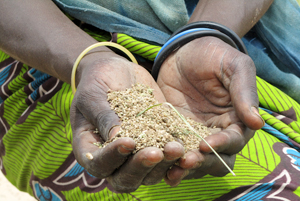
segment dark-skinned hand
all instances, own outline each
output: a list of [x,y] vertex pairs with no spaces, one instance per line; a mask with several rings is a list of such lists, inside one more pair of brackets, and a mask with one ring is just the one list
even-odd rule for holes
[[[149,73],[142,67],[112,53],[107,53],[93,53],[84,57],[79,66],[77,73],[77,90],[73,101],[70,115],[73,134],[73,151],[78,162],[91,174],[99,178],[106,178],[115,190],[119,192],[130,192],[134,191],[141,185],[150,185],[158,183],[164,178],[168,169],[180,158],[184,155],[184,148],[179,142],[172,142],[167,144],[164,152],[155,147],[146,148],[133,155],[132,152],[135,146],[135,142],[130,138],[121,138],[111,143],[104,148],[99,148],[93,144],[97,142],[103,142],[114,136],[117,132],[121,123],[117,115],[110,108],[107,98],[107,92],[109,89],[114,90],[123,90],[130,87],[137,82],[147,85],[154,89],[154,96],[161,102],[166,101],[159,88]],[[97,127],[101,136],[93,132]]]
[[[258,113],[258,100],[256,84],[256,72],[255,67],[250,57],[242,53],[215,37],[203,37],[192,41],[182,47],[168,57],[161,67],[158,77],[157,82],[167,101],[174,105],[183,115],[191,117],[195,120],[203,123],[207,126],[221,128],[220,131],[210,136],[206,137],[206,141],[216,150],[229,166],[233,168],[235,160],[235,154],[239,152],[253,136],[255,131],[263,126],[264,122]],[[182,179],[200,178],[208,174],[214,176],[223,176],[227,174],[228,170],[212,152],[210,148],[202,141],[199,146],[199,150],[193,150],[186,153],[184,157],[179,160],[179,166],[174,166],[168,172],[164,182],[172,186],[178,185]]]

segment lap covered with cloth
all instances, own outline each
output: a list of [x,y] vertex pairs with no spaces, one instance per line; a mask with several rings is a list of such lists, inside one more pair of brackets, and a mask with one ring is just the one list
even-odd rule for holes
[[[254,136],[243,149],[237,154],[234,171],[237,176],[229,175],[222,177],[206,176],[200,179],[183,180],[176,188],[170,187],[163,182],[150,186],[141,186],[133,193],[119,193],[114,190],[105,179],[98,179],[87,172],[76,160],[72,151],[72,132],[69,114],[73,97],[70,85],[26,65],[10,57],[4,53],[0,51],[0,166],[2,171],[9,181],[19,189],[28,193],[40,200],[269,200],[299,200],[300,194],[300,170],[299,166],[300,160],[300,106],[298,102],[286,93],[257,76],[257,83],[260,106],[260,113],[266,123],[262,129],[257,131]],[[253,43],[253,33],[243,39],[249,49],[250,44],[255,49],[271,51],[265,42],[263,47]],[[136,40],[124,34],[114,34],[115,42],[122,44],[124,40]],[[147,54],[143,51],[139,52],[134,52],[148,59],[156,52]],[[262,63],[248,51],[255,63]],[[101,36],[91,32],[95,38],[106,40]],[[273,57],[268,60],[276,64]],[[139,42],[147,47],[147,43]],[[256,30],[255,34],[259,34]]]

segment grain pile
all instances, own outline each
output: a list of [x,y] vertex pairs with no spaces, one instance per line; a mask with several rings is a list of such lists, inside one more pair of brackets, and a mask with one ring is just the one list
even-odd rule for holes
[[[193,133],[184,122],[170,106],[165,105],[155,106],[138,116],[139,113],[152,106],[158,104],[158,102],[153,95],[153,90],[148,87],[141,84],[135,84],[133,87],[123,91],[108,91],[108,101],[113,109],[120,118],[122,122],[120,130],[114,138],[106,142],[103,146],[121,137],[132,137],[136,143],[136,147],[134,153],[146,147],[154,146],[164,150],[164,145],[169,142],[173,141],[177,141],[184,145],[186,151],[193,149],[198,149],[201,139],[192,134]],[[187,120],[199,134],[203,137],[207,136],[211,134],[210,129],[195,121],[189,118],[186,118]]]

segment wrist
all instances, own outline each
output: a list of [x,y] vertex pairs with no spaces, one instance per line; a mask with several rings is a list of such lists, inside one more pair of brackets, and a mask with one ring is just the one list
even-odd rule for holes
[[[93,75],[93,66],[95,66],[98,68],[95,70],[95,74],[102,66],[101,63],[106,64],[106,65],[112,62],[120,59],[125,61],[126,59],[116,54],[111,51],[103,50],[103,47],[107,47],[106,46],[115,48],[120,51],[127,55],[130,60],[134,63],[138,64],[137,61],[133,55],[127,49],[120,45],[116,43],[110,42],[101,42],[91,45],[83,50],[77,58],[73,66],[71,76],[71,81],[72,91],[74,95],[76,91],[76,87],[80,81],[83,76],[85,75],[84,72],[88,72],[87,76]],[[98,47],[102,47],[100,52],[101,52],[100,56],[95,53],[99,52],[100,51],[94,52]],[[80,70],[79,68],[79,72],[77,75],[77,70],[80,63],[81,63]],[[82,63],[81,61],[85,57],[86,57],[84,61]],[[91,67],[85,68],[86,65]],[[76,81],[76,76],[78,79],[77,83]],[[115,65],[111,65],[112,68]],[[89,69],[92,68],[92,70]]]
[[[50,51],[51,62],[49,62],[50,67],[52,68],[54,73],[52,74],[51,75],[67,83],[71,84],[71,80],[72,68],[76,60],[83,50],[93,44],[97,43],[97,41],[91,40],[85,40],[85,43],[83,39],[82,42],[76,42],[72,40],[73,41],[69,40],[71,41],[66,44],[68,44],[72,43],[71,47],[67,48],[69,49],[63,48],[58,49],[55,51]],[[111,52],[112,52],[109,48],[105,47],[98,47],[88,53],[82,60],[82,61],[86,61],[85,57],[89,57],[91,55],[95,55],[95,59],[96,57],[101,57],[102,53]],[[56,45],[53,46],[56,47]]]
[[107,48],[107,50],[103,50],[101,46],[100,49],[97,49],[97,48],[93,51],[90,52],[83,57],[78,65],[77,69],[76,70],[75,82],[75,86],[77,86],[82,78],[84,76],[87,74],[92,73],[92,68],[95,66],[99,66],[99,62],[101,67],[101,62],[113,60],[115,58],[123,58],[114,52]]

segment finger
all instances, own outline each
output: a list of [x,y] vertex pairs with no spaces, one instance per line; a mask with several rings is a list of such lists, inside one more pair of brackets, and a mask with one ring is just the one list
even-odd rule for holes
[[260,129],[264,124],[264,120],[260,116],[257,109],[259,101],[258,100],[257,90],[256,83],[256,70],[253,62],[249,56],[244,55],[240,56],[241,52],[240,54],[234,57],[234,60],[228,68],[223,70],[222,74],[225,74],[222,76],[224,80],[228,79],[230,81],[224,81],[230,84],[228,87],[230,92],[233,106],[236,110],[237,114],[244,124],[251,129],[256,130]]
[[238,124],[232,124],[225,129],[219,132],[209,136],[205,138],[206,142],[202,141],[201,140],[199,148],[201,152],[207,153],[211,153],[212,151],[210,147],[206,144],[208,143],[213,149],[219,153],[222,153],[230,155],[235,154],[242,150],[244,147],[248,142],[254,135],[255,131]]
[[90,173],[95,176],[99,178],[104,178],[110,175],[124,163],[132,152],[135,146],[135,142],[130,138],[122,138],[110,143],[106,146],[104,148],[100,148],[96,146],[89,143],[90,136],[91,136],[89,132],[85,132],[80,135],[80,139],[77,147],[77,149],[81,152],[75,157],[81,159],[84,168]]
[[203,154],[201,153],[197,150],[190,150],[192,151],[188,151],[179,161],[179,165],[181,168],[188,169],[195,169],[201,167],[205,159]]
[[166,184],[171,186],[174,187],[179,185],[183,178],[189,174],[189,170],[185,169],[182,168],[176,165],[175,165],[169,170],[168,170],[167,174],[164,179],[164,180]]
[[[187,179],[196,178],[200,178],[208,174],[215,176],[223,176],[229,173],[230,172],[220,159],[213,153],[207,154],[200,153],[200,152],[196,150],[192,150],[194,151],[187,152],[184,158],[179,160],[179,167],[180,167],[186,170],[189,170],[189,174],[182,178]],[[229,167],[232,170],[234,166],[235,159],[235,155],[219,154],[220,156],[223,160]],[[176,170],[176,172],[173,172],[169,171],[169,179],[173,178],[171,179],[174,181],[179,180],[181,175],[179,170]],[[172,178],[170,175],[170,173],[172,173]]]
[[[195,169],[189,172],[191,173],[184,178],[185,179],[192,179],[192,178],[196,179],[201,178],[206,175],[208,174],[217,177],[222,177],[226,175],[231,172],[225,166],[222,162],[215,154],[211,153],[211,154],[203,154],[204,160],[199,168]],[[229,167],[232,171],[234,168],[234,166],[236,155],[232,155],[220,154],[220,156],[225,162]]]
[[[167,173],[165,180],[166,183],[171,186],[176,186],[184,179],[196,179],[201,178],[208,174],[219,177],[224,176],[230,172],[216,155],[212,154],[202,154],[196,151],[191,151],[186,154],[185,159],[180,161],[180,166],[173,166]],[[220,156],[225,162],[231,170],[233,170],[236,156],[231,154],[231,156],[224,154],[220,154]]]
[[151,185],[159,183],[165,176],[167,171],[180,157],[183,157],[184,153],[185,153],[184,148],[180,143],[176,142],[170,142],[164,146],[164,160],[155,166],[151,171],[144,179],[142,183],[144,185]]
[[[93,125],[89,123],[77,109],[75,109],[76,113],[72,119],[73,141],[73,150],[75,157],[80,164],[90,173],[95,176],[99,178],[104,178],[111,174],[116,169],[123,164],[127,157],[131,154],[135,147],[135,142],[130,138],[122,138],[113,142],[109,144],[104,148],[100,148],[94,144],[102,140],[99,135],[95,133],[91,128],[93,128]],[[115,129],[111,131],[116,132]]]
[[[197,150],[191,150],[186,153],[179,161],[179,166],[173,166],[167,173],[165,180],[166,183],[171,186],[176,186],[180,184],[181,180],[187,177],[187,175],[193,174],[196,170],[198,173],[198,177],[202,171],[198,171],[199,168],[202,167],[202,163],[206,162],[205,161],[205,156]],[[202,170],[203,175],[204,177],[207,173],[203,172]]]
[[105,148],[100,148],[93,144],[96,142],[96,141],[91,132],[92,131],[85,131],[78,136],[73,142],[73,147],[75,156],[79,163],[90,173],[95,176],[99,178],[104,178],[110,175],[125,162],[127,158],[133,151],[135,146],[135,142],[130,138],[122,138],[110,143]]
[[164,156],[161,150],[157,148],[153,147],[148,147],[138,152],[126,161],[126,163],[121,167],[112,175],[106,178],[109,183],[113,186],[113,188],[119,192],[126,193],[135,191],[142,183],[143,180],[146,176],[157,164],[163,160]]

